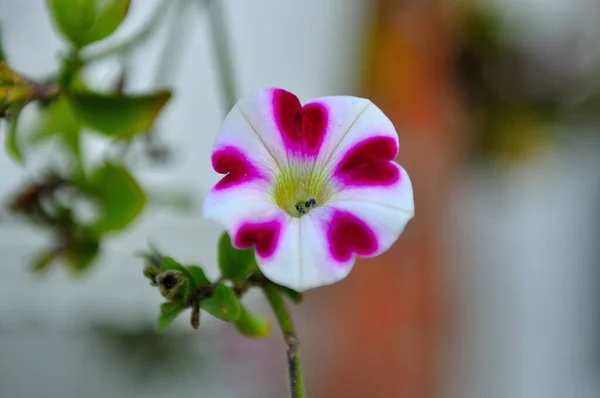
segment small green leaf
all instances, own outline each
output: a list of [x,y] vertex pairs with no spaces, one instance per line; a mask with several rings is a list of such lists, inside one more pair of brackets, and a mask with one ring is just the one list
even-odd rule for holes
[[101,209],[101,215],[94,225],[94,229],[100,233],[115,231],[120,231],[126,227],[140,214],[144,207],[146,202],[146,197],[144,192],[137,182],[127,169],[121,165],[107,163],[95,170],[90,179],[90,184],[92,191],[97,198]]
[[165,256],[162,257],[161,265],[160,269],[165,271],[170,270],[176,270],[182,272],[184,272],[184,267],[179,263],[171,257]]
[[18,128],[19,114],[17,114],[12,121],[6,121],[9,125],[8,132],[6,139],[5,145],[6,151],[17,163],[22,164],[24,159],[20,146],[18,134]]
[[165,302],[160,305],[160,313],[158,317],[157,324],[157,328],[159,332],[164,331],[177,317],[180,314],[185,310],[185,306],[179,303]]
[[146,131],[152,126],[156,117],[170,98],[172,93],[166,91],[160,91],[153,94],[142,95],[105,94],[90,92],[73,92],[69,94],[73,108],[83,124],[92,129],[108,136],[129,140],[137,133]]
[[58,30],[77,48],[81,48],[91,43],[104,39],[116,30],[126,16],[131,0],[46,0]]
[[241,316],[241,306],[233,290],[229,287],[222,283],[219,283],[215,288],[211,296],[201,302],[201,308],[217,318],[227,321],[236,321]]
[[58,135],[62,143],[75,157],[78,161],[81,159],[80,142],[81,125],[76,117],[68,100],[65,96],[60,96],[43,109],[40,120],[33,129],[30,134],[32,143],[36,143],[53,136]]
[[90,236],[84,236],[70,243],[66,250],[65,256],[66,260],[69,265],[71,270],[78,273],[87,269],[91,265],[98,255],[100,247],[100,243],[97,238]]
[[191,273],[196,286],[206,286],[211,284],[210,280],[206,277],[204,270],[201,267],[194,265],[184,267]]
[[219,267],[224,278],[236,281],[245,279],[257,266],[254,251],[253,249],[240,250],[233,247],[230,237],[226,231],[220,238],[218,246],[218,259]]
[[95,22],[86,33],[86,41],[90,43],[104,39],[115,31],[120,25],[126,16],[130,5],[130,0],[106,0],[102,6],[97,10]]
[[96,0],[46,0],[55,24],[59,31],[77,48],[83,47],[86,43],[85,34],[93,24],[96,17]]
[[4,109],[13,104],[24,104],[29,100],[33,93],[33,89],[28,81],[15,72],[5,61],[0,61],[0,107]]
[[241,313],[239,319],[235,322],[235,326],[238,331],[243,334],[250,337],[265,337],[269,335],[271,331],[271,326],[268,320],[247,310],[244,306],[241,306]]

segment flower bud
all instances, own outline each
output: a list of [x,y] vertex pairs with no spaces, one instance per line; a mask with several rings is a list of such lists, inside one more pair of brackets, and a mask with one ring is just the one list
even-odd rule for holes
[[188,299],[191,289],[189,281],[182,272],[174,270],[170,270],[156,276],[155,280],[159,287],[161,294],[167,299],[172,302],[184,302]]

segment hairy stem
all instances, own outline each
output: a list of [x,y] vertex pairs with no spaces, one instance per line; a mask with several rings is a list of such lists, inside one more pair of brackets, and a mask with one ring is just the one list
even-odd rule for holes
[[294,325],[284,300],[276,285],[266,282],[262,288],[270,305],[274,312],[283,335],[285,341],[288,346],[287,354],[289,385],[290,398],[303,398],[306,396],[303,378],[303,373],[300,354],[300,345],[295,333]]

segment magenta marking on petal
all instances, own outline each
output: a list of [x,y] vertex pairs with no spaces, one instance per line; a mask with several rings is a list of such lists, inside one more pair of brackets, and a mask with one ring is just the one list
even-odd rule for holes
[[215,189],[225,189],[256,179],[264,179],[266,178],[250,161],[240,150],[232,146],[226,146],[215,151],[212,156],[212,164],[215,171],[221,174],[227,174],[215,185]]
[[318,154],[325,137],[328,121],[328,114],[327,109],[323,104],[317,103],[312,103],[302,106],[298,98],[293,94],[287,91],[280,89],[274,89],[272,101],[274,115],[277,125],[286,147],[290,152],[306,156],[314,157]]
[[348,150],[334,171],[334,175],[347,186],[387,186],[396,183],[400,178],[400,173],[397,167],[391,163],[397,155],[398,151],[398,147],[396,142],[392,137],[384,136],[375,136],[364,140],[356,144]]
[[347,211],[335,210],[331,220],[327,228],[327,235],[329,250],[333,258],[340,262],[346,262],[352,258],[353,252],[365,256],[372,255],[377,251],[378,245],[376,236],[372,229],[360,219]]
[[234,241],[235,246],[242,249],[248,248],[254,246],[257,254],[263,258],[267,258],[273,255],[278,245],[281,228],[281,222],[277,220],[273,220],[265,222],[248,222],[241,225],[238,230],[235,236]]

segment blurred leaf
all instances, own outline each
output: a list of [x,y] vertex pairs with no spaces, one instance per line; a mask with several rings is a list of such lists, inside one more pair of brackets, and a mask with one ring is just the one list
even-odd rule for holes
[[269,335],[271,330],[271,326],[268,320],[247,310],[244,306],[241,306],[241,311],[239,319],[235,322],[235,326],[238,331],[243,334],[250,337],[265,337]]
[[194,265],[190,265],[185,267],[190,273],[192,276],[196,286],[206,286],[211,284],[210,280],[206,277],[204,270],[199,266]]
[[241,250],[233,247],[230,237],[226,231],[222,235],[219,241],[218,248],[218,259],[219,267],[224,278],[236,281],[245,279],[252,271],[256,269],[257,265],[253,248]]
[[80,145],[81,125],[74,114],[71,106],[68,100],[65,96],[60,96],[43,109],[40,120],[31,132],[31,142],[36,143],[48,138],[58,135],[64,146],[79,160],[81,156]]
[[0,61],[0,107],[5,108],[11,104],[24,103],[33,95],[33,89],[28,81],[15,72],[5,61]]
[[105,94],[89,92],[73,92],[69,94],[72,101],[73,108],[83,124],[100,133],[110,136],[128,140],[132,138],[136,133],[148,130],[153,124],[155,119],[163,107],[170,98],[172,93],[165,91],[160,91],[153,94],[145,95],[131,96],[120,94]]
[[126,16],[130,5],[130,0],[109,0],[102,2],[101,7],[97,10],[95,22],[88,31],[86,36],[89,43],[101,40],[113,33],[120,25]]
[[233,290],[224,284],[219,282],[215,288],[211,296],[201,302],[201,308],[217,318],[227,321],[236,321],[241,316],[241,306]]
[[164,331],[177,317],[180,314],[185,310],[185,306],[179,303],[166,302],[160,305],[160,313],[158,317],[157,324],[157,328],[159,332]]
[[67,246],[65,254],[68,265],[69,263],[71,271],[80,272],[86,270],[91,265],[98,255],[100,246],[98,239],[91,236],[84,236],[73,241]]
[[101,215],[94,226],[95,230],[101,233],[121,230],[128,226],[142,211],[146,202],[146,197],[144,192],[133,177],[126,168],[121,165],[107,163],[95,170],[90,179],[90,184],[92,189],[98,198],[101,208]]
[[301,302],[303,298],[302,294],[290,288],[283,286],[278,285],[278,289],[286,296],[295,303],[299,303]]
[[8,133],[6,137],[5,145],[6,151],[17,163],[23,163],[24,159],[20,146],[18,138],[18,129],[19,113],[17,113],[12,121],[7,121],[8,127]]
[[107,0],[103,1],[95,0],[46,0],[49,7],[55,23],[60,32],[77,48],[83,47],[91,43],[104,39],[116,30],[127,14],[130,2],[129,0]]

